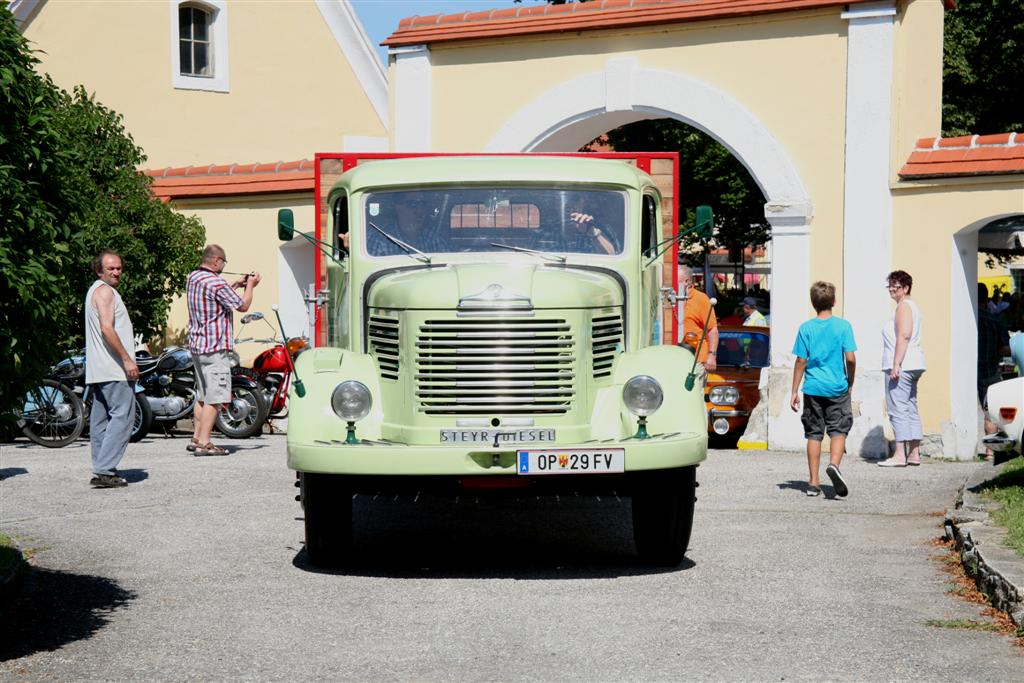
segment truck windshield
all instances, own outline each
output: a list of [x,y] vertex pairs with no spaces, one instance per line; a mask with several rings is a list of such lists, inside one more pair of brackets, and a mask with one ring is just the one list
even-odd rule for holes
[[[623,253],[626,234],[626,195],[623,191],[516,187],[475,187],[369,192],[364,201],[364,227],[371,222],[398,240],[426,254],[473,252],[507,252],[511,247],[553,254],[583,254],[610,256]],[[363,231],[367,254],[371,256],[403,255],[403,250],[377,230],[367,227]]]

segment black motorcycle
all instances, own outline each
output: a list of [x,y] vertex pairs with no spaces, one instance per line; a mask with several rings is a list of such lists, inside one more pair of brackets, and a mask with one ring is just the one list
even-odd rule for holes
[[[195,373],[191,353],[186,349],[172,345],[156,357],[144,352],[137,354],[136,362],[139,367],[140,381],[153,412],[155,423],[172,427],[178,420],[192,417],[195,404]],[[239,376],[231,379],[231,402],[223,409],[218,411],[215,426],[222,434],[230,438],[248,438],[261,432],[267,413],[266,401],[258,383],[247,377]]]
[[[79,433],[88,432],[92,400],[92,391],[85,381],[85,354],[81,353],[62,360],[51,369],[51,381],[60,385],[65,394],[69,392],[77,398],[82,405],[83,426]],[[130,438],[130,442],[137,442],[147,434],[154,418],[148,402],[136,388],[132,432]],[[75,439],[71,438],[62,443],[56,444],[63,446]]]

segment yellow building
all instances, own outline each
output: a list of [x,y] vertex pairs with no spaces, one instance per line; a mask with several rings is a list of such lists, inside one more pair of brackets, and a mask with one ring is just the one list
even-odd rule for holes
[[1024,214],[1024,140],[1013,133],[936,140],[941,123],[943,13],[956,5],[942,0],[758,1],[665,0],[640,3],[604,2],[498,10],[405,19],[390,37],[391,148],[410,151],[572,151],[614,127],[643,119],[674,118],[705,131],[729,149],[746,167],[766,197],[765,218],[771,227],[772,367],[766,378],[767,442],[775,448],[802,448],[803,432],[797,415],[788,409],[793,357],[790,351],[799,324],[811,315],[807,289],[814,280],[832,280],[839,290],[838,313],[852,322],[860,349],[853,398],[856,420],[847,448],[858,455],[879,456],[887,451],[880,331],[893,310],[884,286],[887,273],[901,268],[915,276],[914,296],[924,315],[924,344],[928,365],[919,396],[928,453],[973,458],[977,437],[975,289],[979,230],[1000,218]]
[[[178,171],[152,171],[154,177],[197,176],[235,178],[246,168],[259,168],[259,178],[295,160],[310,157],[318,150],[384,151],[387,147],[388,100],[386,75],[348,0],[229,2],[225,0],[93,1],[15,0],[8,4],[23,34],[39,52],[39,70],[50,74],[57,85],[68,90],[80,83],[103,104],[124,115],[126,128],[148,156],[147,169],[174,168]],[[234,270],[258,270],[265,276],[257,291],[253,309],[267,310],[279,301],[290,335],[305,332],[308,326],[301,292],[312,279],[302,264],[313,259],[309,247],[281,247],[276,240],[274,212],[278,206],[289,206],[312,229],[313,195],[311,173],[305,184],[277,183],[269,189],[260,183],[210,184],[228,191],[170,192],[171,180],[159,195],[183,213],[199,216],[206,228],[208,241],[224,245]],[[173,333],[182,331],[188,319],[182,302],[173,305],[169,325]],[[270,164],[249,164],[260,158]]]
[[[972,458],[978,437],[976,302],[979,232],[997,221],[1024,214],[1024,138],[1010,131],[952,139],[937,138],[941,124],[943,14],[956,6],[951,0],[657,0],[536,5],[404,19],[391,38],[387,83],[346,0],[307,3],[257,2],[82,3],[18,0],[12,4],[27,36],[47,52],[42,66],[64,87],[82,81],[106,104],[124,113],[129,128],[151,157],[156,192],[181,210],[199,215],[237,263],[273,274],[261,288],[276,288],[291,320],[303,319],[301,292],[313,282],[304,252],[272,247],[272,214],[278,206],[300,207],[299,224],[312,226],[312,175],[300,161],[319,151],[468,152],[573,152],[608,130],[642,119],[675,118],[715,137],[743,163],[765,196],[764,215],[771,227],[772,367],[764,378],[767,442],[774,448],[802,448],[804,435],[797,415],[788,409],[793,340],[799,324],[811,315],[807,287],[818,278],[835,282],[839,292],[838,313],[852,322],[860,349],[853,398],[856,421],[847,446],[852,453],[875,457],[887,451],[880,331],[892,312],[883,281],[890,270],[904,269],[915,277],[913,294],[924,315],[924,347],[928,364],[919,396],[928,453]],[[286,160],[271,166],[234,165],[260,158]]]

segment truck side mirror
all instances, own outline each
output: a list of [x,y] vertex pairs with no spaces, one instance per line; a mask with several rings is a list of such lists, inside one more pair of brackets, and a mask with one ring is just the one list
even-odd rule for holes
[[279,240],[284,242],[291,241],[294,236],[294,215],[292,210],[286,208],[278,210],[278,222],[277,231]]
[[711,206],[707,205],[700,205],[696,207],[695,233],[702,238],[707,239],[713,236],[714,226],[713,211]]

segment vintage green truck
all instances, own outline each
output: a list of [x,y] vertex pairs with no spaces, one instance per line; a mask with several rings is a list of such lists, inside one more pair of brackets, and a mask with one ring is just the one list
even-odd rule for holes
[[[297,357],[287,436],[288,466],[298,473],[308,557],[314,565],[332,566],[352,559],[352,498],[356,493],[494,491],[529,494],[610,493],[631,497],[635,543],[643,562],[674,566],[682,561],[692,529],[697,467],[707,452],[706,412],[701,384],[686,381],[694,361],[690,350],[662,342],[662,198],[652,177],[622,160],[540,155],[479,155],[380,159],[352,165],[329,187],[317,188],[326,219],[316,241],[325,254],[318,261],[323,297],[319,346]],[[279,215],[279,236],[290,240],[295,232],[289,211]]]

